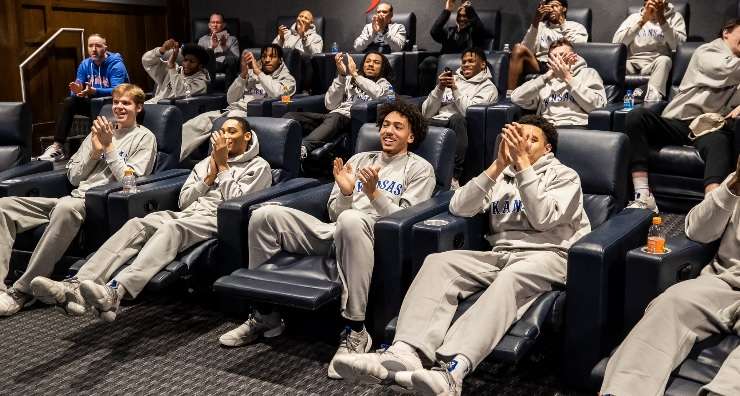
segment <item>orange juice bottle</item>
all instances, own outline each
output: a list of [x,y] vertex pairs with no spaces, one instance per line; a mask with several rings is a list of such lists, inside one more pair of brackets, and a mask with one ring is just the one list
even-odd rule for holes
[[658,216],[654,216],[652,220],[652,224],[649,229],[647,243],[647,249],[648,253],[661,254],[665,253],[665,236],[662,227],[662,218]]

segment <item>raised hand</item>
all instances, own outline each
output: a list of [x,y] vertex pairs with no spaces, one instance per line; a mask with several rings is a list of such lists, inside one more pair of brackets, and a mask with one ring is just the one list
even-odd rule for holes
[[72,93],[76,95],[83,91],[84,88],[82,83],[78,81],[74,81],[74,82],[69,83],[68,87]]
[[241,70],[240,75],[242,79],[246,79],[248,75],[248,72],[252,64],[252,61],[254,57],[252,53],[248,51],[247,51],[242,54],[241,61]]
[[170,55],[168,62],[168,67],[172,69],[176,67],[177,65],[177,59],[179,52],[179,43],[175,42],[175,45]]
[[495,161],[498,165],[499,169],[503,169],[512,164],[513,160],[510,152],[506,143],[503,139],[503,135],[511,124],[507,124],[502,130],[501,138],[499,144],[497,155]]
[[347,57],[348,68],[348,72],[351,76],[356,77],[358,76],[358,71],[357,66],[354,60],[351,56]]
[[359,170],[358,175],[358,179],[363,183],[362,190],[370,199],[374,199],[377,191],[377,184],[379,180],[379,174],[380,166],[376,165],[372,165],[374,166],[365,167]]
[[76,92],[76,96],[81,97],[92,97],[94,96],[96,92],[96,88],[91,85],[87,82],[84,89],[77,93]]
[[250,61],[250,67],[257,76],[261,73],[261,66],[256,57],[252,54]]
[[347,74],[347,68],[344,63],[344,53],[340,52],[335,55],[335,62],[338,74],[342,76],[346,76]]
[[333,162],[333,173],[335,181],[340,190],[343,195],[348,196],[352,195],[354,191],[355,185],[355,178],[352,172],[352,168],[350,164],[344,164],[342,158],[336,158]]
[[224,34],[223,34],[219,40],[219,45],[223,48],[221,49],[225,49],[227,48],[228,34],[226,33]]
[[286,33],[287,35],[288,33],[288,28],[284,25],[280,25],[277,30],[278,30],[278,35],[280,44],[284,43]]
[[517,123],[510,124],[507,124],[504,128],[505,130],[502,136],[505,144],[507,144],[510,155],[513,163],[519,171],[523,170],[532,165],[529,159],[530,138],[528,134],[524,129],[522,125]]
[[445,10],[450,11],[450,12],[454,10],[455,0],[445,0]]
[[113,133],[113,125],[105,117],[99,116],[93,121],[92,128],[92,134],[93,132],[92,140],[94,155],[98,156],[106,152],[110,151],[112,143]]
[[228,146],[222,130],[212,133],[210,140],[213,148],[212,149],[211,156],[218,167],[219,172],[228,168]]
[[296,24],[296,33],[303,39],[308,29],[308,26],[303,22],[297,19]]
[[164,54],[169,50],[179,46],[175,40],[173,39],[168,39],[161,45],[159,50],[161,54]]
[[543,3],[540,3],[535,13],[532,23],[533,26],[537,26],[539,23],[543,21],[546,15],[550,12],[551,12],[551,7]]
[[372,16],[372,29],[374,33],[377,33],[381,31],[382,29],[381,21],[377,14]]
[[214,49],[218,47],[219,43],[219,41],[218,36],[216,32],[212,32],[210,37],[211,49]]
[[551,77],[552,77],[568,82],[572,79],[572,74],[570,69],[570,65],[568,65],[562,56],[556,56],[550,56],[548,63],[549,67],[552,72]]

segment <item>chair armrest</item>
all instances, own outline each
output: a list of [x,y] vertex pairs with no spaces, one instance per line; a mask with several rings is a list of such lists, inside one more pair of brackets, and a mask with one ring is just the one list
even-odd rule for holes
[[602,357],[607,356],[619,340],[624,300],[624,260],[628,251],[645,243],[648,228],[651,223],[654,213],[648,210],[636,209],[625,209],[579,240],[570,248],[568,256],[567,299],[565,313],[565,345],[563,371],[564,378],[572,387],[585,384],[592,369]]
[[604,107],[591,111],[588,115],[588,128],[594,130],[611,131],[613,127],[613,118],[614,112],[623,109],[623,103],[609,103]]
[[37,196],[44,197],[55,197],[57,198],[69,195],[73,188],[66,175],[66,169],[60,169],[51,171],[38,173],[7,180],[0,182],[0,197],[18,196],[23,197]]
[[4,171],[0,172],[0,181],[4,181],[20,177],[34,174],[42,172],[47,172],[53,170],[53,163],[50,161],[33,161],[25,164],[13,167]]
[[645,253],[640,247],[630,250],[626,255],[625,302],[624,309],[625,327],[629,328],[638,322],[647,306],[652,300],[671,286],[681,281],[696,277],[705,266],[713,260],[718,248],[718,243],[704,244],[690,240],[685,235],[667,240],[666,247],[672,251],[661,255]]
[[413,249],[412,228],[415,224],[443,212],[447,211],[453,192],[449,191],[439,194],[431,199],[381,218],[376,223],[374,227],[375,245],[374,243],[375,261],[370,291],[367,317],[371,319],[370,327],[374,335],[380,336],[384,334],[385,325],[394,317],[398,315],[404,294],[412,279],[411,266]]
[[[328,221],[328,212],[327,203],[334,183],[325,183],[314,187],[278,197],[270,200],[270,204],[278,205],[293,208],[304,212],[324,221]],[[249,210],[249,216],[255,210],[263,205],[253,205]]]
[[261,191],[226,201],[219,206],[217,214],[218,238],[217,254],[219,258],[214,264],[219,274],[228,274],[239,268],[247,265],[248,259],[248,226],[252,211],[260,204],[274,201],[285,195],[304,191],[320,185],[319,180],[306,178],[294,178]]
[[160,100],[157,104],[174,105],[181,110],[183,118],[183,122],[189,120],[198,115],[209,111],[220,110],[226,107],[226,98],[225,94],[207,94],[188,97],[180,97]]
[[[626,118],[630,110],[620,108],[613,112],[612,121],[612,130],[614,131],[621,132],[625,131],[626,122]],[[668,102],[664,101],[656,101],[654,102],[645,102],[641,104],[635,106],[635,108],[645,108],[650,110],[660,115],[666,106],[667,106]]]
[[278,98],[262,98],[258,99],[254,99],[248,102],[247,107],[247,112],[248,116],[271,117],[272,113],[272,107],[273,103],[281,100]]
[[108,197],[108,212],[110,233],[112,234],[119,229],[130,219],[136,217],[143,217],[152,212],[164,210],[179,210],[178,202],[180,190],[187,179],[188,175],[181,175],[156,182],[138,186],[138,191],[134,193],[113,192]]
[[310,96],[296,98],[295,96],[289,103],[283,103],[280,101],[276,101],[272,103],[272,116],[276,118],[282,117],[285,113],[292,112],[305,112],[326,113],[327,111],[324,102],[325,95],[312,95]]

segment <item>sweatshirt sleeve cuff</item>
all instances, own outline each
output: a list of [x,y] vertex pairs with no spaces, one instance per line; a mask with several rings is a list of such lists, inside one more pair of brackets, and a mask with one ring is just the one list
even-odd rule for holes
[[194,189],[201,195],[207,192],[210,188],[204,181],[200,180],[194,185]]
[[110,164],[115,162],[121,158],[118,152],[114,149],[110,151],[105,153],[104,154],[104,158],[106,162],[106,163]]
[[228,180],[232,180],[232,175],[229,169],[227,169],[218,173],[216,177],[216,182],[221,183]]
[[495,182],[495,180],[491,179],[485,171],[480,174],[480,175],[473,179],[473,182],[481,189],[485,192],[487,192],[494,186]]

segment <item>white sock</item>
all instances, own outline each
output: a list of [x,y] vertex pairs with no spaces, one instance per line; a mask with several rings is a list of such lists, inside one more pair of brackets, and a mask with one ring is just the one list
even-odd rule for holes
[[464,378],[468,374],[470,370],[472,365],[468,358],[463,355],[459,354],[452,359],[450,369],[450,373],[457,382],[462,383]]
[[646,197],[651,195],[649,187],[649,181],[647,176],[633,176],[633,184],[635,193],[639,196],[646,196]]

